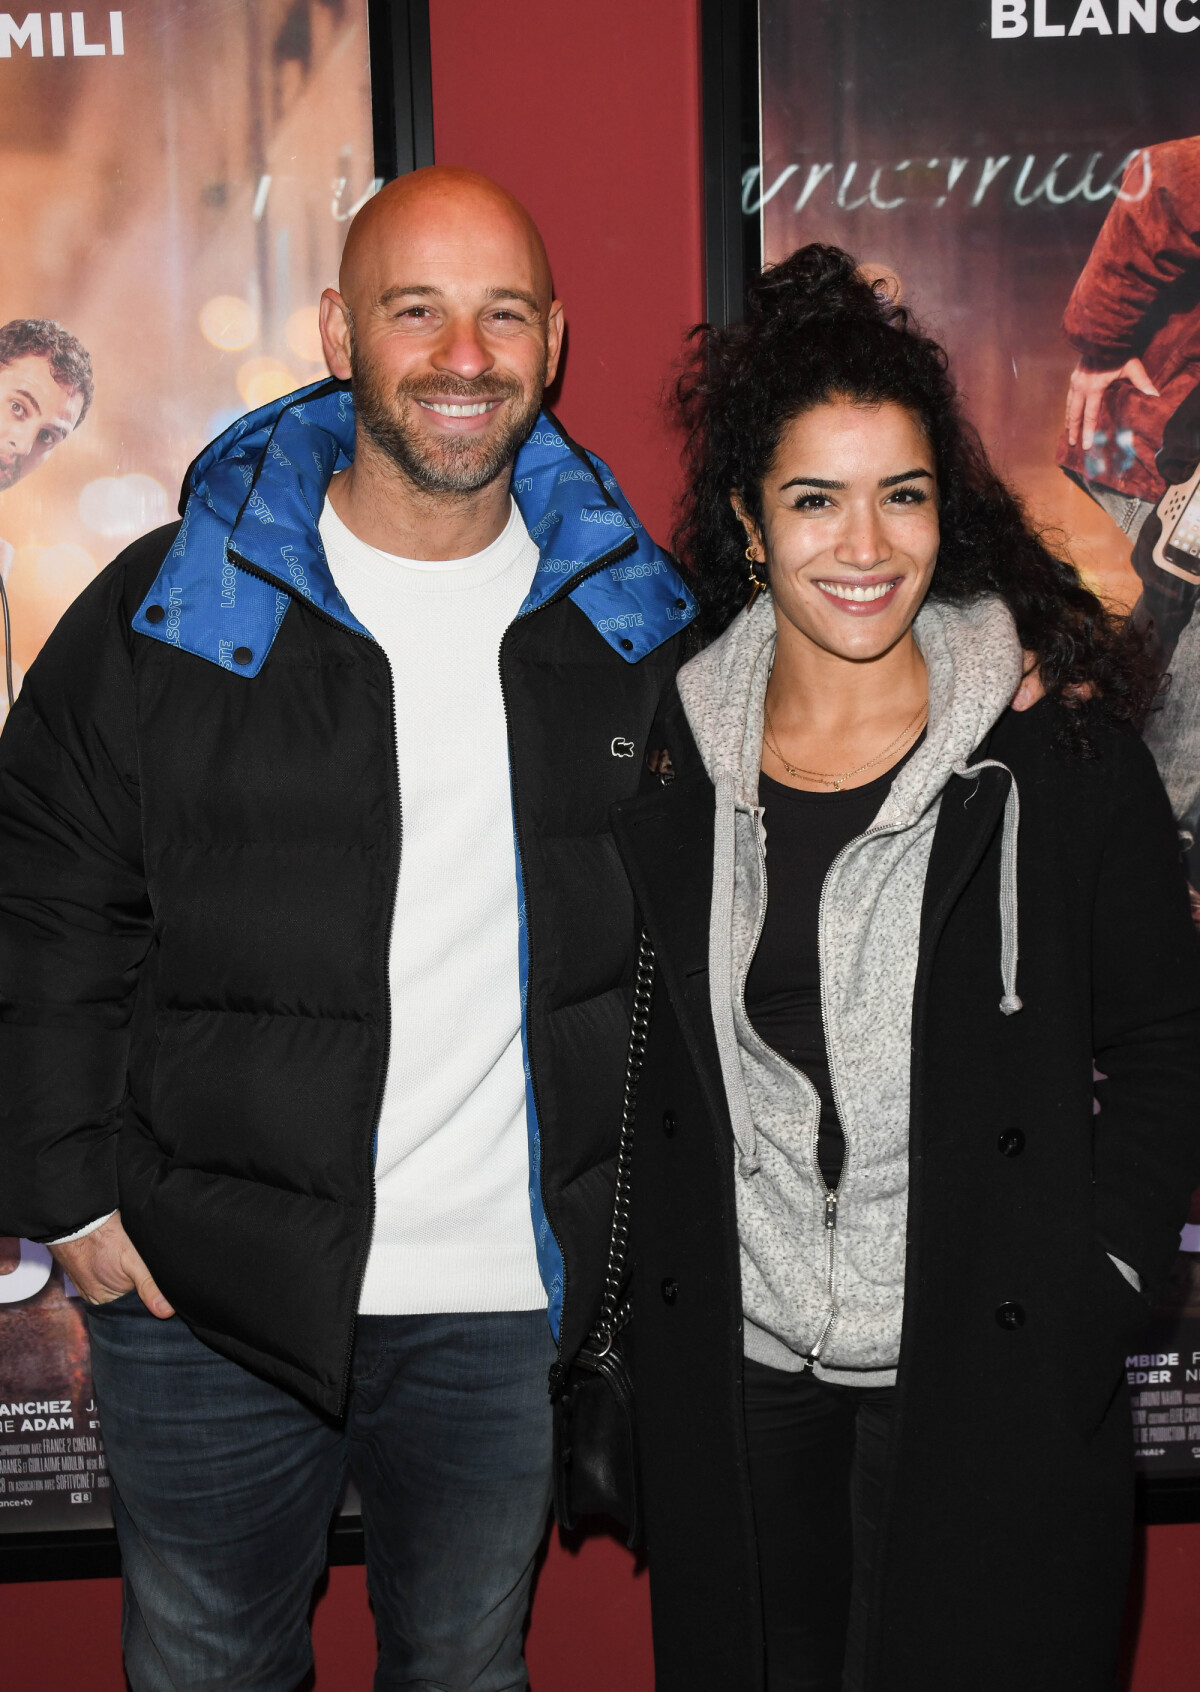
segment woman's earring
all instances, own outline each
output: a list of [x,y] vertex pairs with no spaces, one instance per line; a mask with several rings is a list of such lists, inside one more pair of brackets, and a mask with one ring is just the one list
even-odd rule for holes
[[766,584],[759,579],[756,572],[757,561],[753,547],[746,547],[745,556],[749,564],[748,576],[751,583],[751,591],[745,607],[747,611],[752,607],[759,593]]

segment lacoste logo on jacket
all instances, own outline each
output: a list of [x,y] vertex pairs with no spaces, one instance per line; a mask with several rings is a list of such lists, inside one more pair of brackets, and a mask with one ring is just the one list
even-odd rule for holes
[[616,736],[611,743],[611,752],[614,757],[623,758],[631,758],[635,756],[636,749],[633,742],[621,736]]

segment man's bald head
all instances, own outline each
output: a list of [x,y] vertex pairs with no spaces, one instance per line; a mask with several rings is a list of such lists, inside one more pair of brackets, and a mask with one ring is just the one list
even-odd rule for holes
[[337,289],[324,292],[321,307],[322,337],[332,374],[352,380],[356,405],[356,478],[376,464],[385,476],[398,468],[411,483],[433,493],[471,494],[505,475],[538,414],[545,386],[555,375],[562,339],[562,307],[553,297],[546,251],[531,217],[512,195],[482,175],[460,169],[432,167],[396,179],[370,200],[350,225]]
[[395,178],[370,199],[352,220],[343,252],[339,276],[339,290],[354,312],[394,283],[397,265],[403,272],[408,249],[413,259],[431,246],[452,249],[463,242],[489,251],[501,265],[520,274],[547,314],[553,297],[549,264],[542,238],[530,214],[512,194],[482,174],[456,167],[433,166]]

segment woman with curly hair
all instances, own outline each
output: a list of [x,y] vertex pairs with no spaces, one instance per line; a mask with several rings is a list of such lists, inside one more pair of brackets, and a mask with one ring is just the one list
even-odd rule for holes
[[[1152,703],[1154,675],[1134,636],[1033,529],[960,413],[944,353],[840,250],[810,245],[761,276],[743,324],[700,328],[680,397],[689,432],[689,482],[678,541],[713,638],[683,669],[651,739],[645,792],[615,811],[618,840],[658,962],[634,1139],[632,1330],[659,1691],[1099,1692],[1110,1687],[1126,1580],[1132,1511],[1132,1440],[1123,1366],[1173,1256],[1200,1165],[1200,960],[1172,816],[1137,726]],[[1025,649],[1036,656],[1046,697],[1025,713],[1011,710]]]

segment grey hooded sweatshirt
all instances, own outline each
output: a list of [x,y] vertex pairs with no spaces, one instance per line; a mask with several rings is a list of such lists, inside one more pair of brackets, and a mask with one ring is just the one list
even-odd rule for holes
[[[766,910],[770,817],[758,803],[765,693],[776,647],[773,602],[765,593],[710,646],[681,669],[678,686],[689,724],[717,794],[709,969],[712,1014],[733,1129],[746,1355],[777,1368],[795,1371],[810,1365],[825,1380],[883,1386],[894,1381],[900,1341],[905,1261],[912,1005],[925,879],[942,792],[952,774],[969,775],[993,762],[966,763],[1011,700],[1021,676],[1022,652],[1008,608],[990,596],[963,608],[926,603],[913,627],[930,679],[926,739],[897,777],[870,829],[843,849],[827,873],[818,919],[823,1020],[833,1089],[845,1140],[844,1166],[836,1194],[828,1193],[817,1164],[818,1095],[811,1081],[758,1038],[745,1012],[744,987]],[[998,1011],[1017,1011],[1016,853],[1018,801],[1014,782],[1006,802],[1001,875],[1001,954],[995,961]]]

